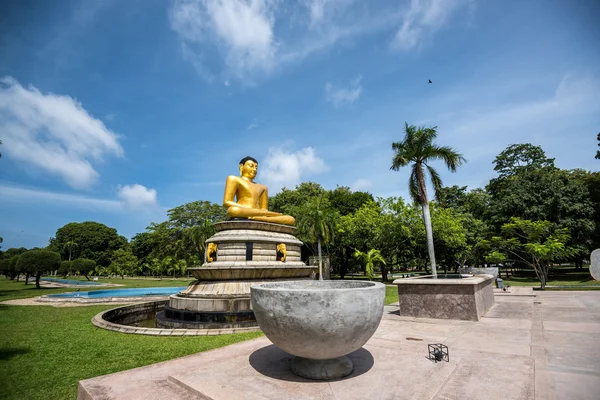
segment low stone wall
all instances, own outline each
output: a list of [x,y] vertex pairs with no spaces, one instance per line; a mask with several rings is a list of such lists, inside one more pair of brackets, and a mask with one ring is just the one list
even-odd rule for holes
[[477,275],[469,278],[457,279],[424,279],[419,277],[415,278],[398,279],[393,282],[398,288],[400,312],[400,316],[406,316],[422,318],[452,319],[478,321],[491,307],[494,303],[494,296],[492,283],[495,278],[491,275]]
[[154,316],[156,312],[160,312],[168,302],[167,300],[154,302],[124,306],[101,312],[92,318],[92,324],[99,328],[130,334],[138,334],[158,336],[195,336],[228,334],[259,331],[260,327],[246,327],[219,329],[181,329],[149,328],[124,325],[124,323],[130,323],[140,319]]
[[154,318],[157,313],[163,310],[169,300],[164,301],[160,301],[150,302],[126,306],[113,309],[106,311],[103,315],[103,319],[107,321],[122,325],[128,325],[140,320]]

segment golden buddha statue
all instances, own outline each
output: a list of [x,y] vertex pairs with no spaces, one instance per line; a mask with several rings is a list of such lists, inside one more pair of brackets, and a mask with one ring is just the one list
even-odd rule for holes
[[224,195],[223,205],[228,208],[228,218],[241,218],[265,222],[277,223],[287,225],[293,225],[295,221],[294,217],[271,211],[268,210],[268,190],[266,186],[253,181],[257,174],[258,167],[258,163],[253,157],[245,157],[239,162],[240,176],[231,175],[227,177]]

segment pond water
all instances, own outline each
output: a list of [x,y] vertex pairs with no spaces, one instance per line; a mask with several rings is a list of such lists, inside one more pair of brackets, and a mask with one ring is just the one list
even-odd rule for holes
[[123,289],[101,290],[96,290],[84,292],[73,292],[57,294],[51,294],[47,297],[58,298],[101,298],[124,297],[162,296],[166,296],[177,293],[187,288],[185,287],[157,287],[141,288]]
[[96,285],[101,285],[101,283],[89,281],[71,280],[67,279],[51,278],[43,277],[39,279],[43,281],[44,281],[74,285],[91,285],[89,286]]

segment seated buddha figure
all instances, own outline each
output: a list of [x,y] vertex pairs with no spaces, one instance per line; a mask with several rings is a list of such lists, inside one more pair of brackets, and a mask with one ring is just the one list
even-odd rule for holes
[[239,162],[240,176],[231,175],[227,177],[225,188],[223,204],[228,210],[228,218],[241,218],[265,222],[277,223],[287,225],[293,225],[295,221],[294,217],[271,211],[268,210],[268,191],[266,186],[254,182],[258,168],[258,163],[253,157],[245,157]]

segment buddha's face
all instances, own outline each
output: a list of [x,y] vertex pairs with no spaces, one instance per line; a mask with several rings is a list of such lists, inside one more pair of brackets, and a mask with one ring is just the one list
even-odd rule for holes
[[251,179],[255,178],[257,174],[258,164],[251,160],[247,160],[244,164],[240,166],[240,172],[242,177],[247,177]]

